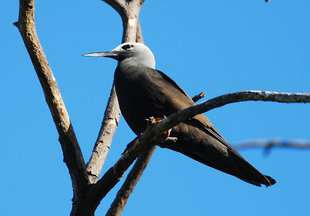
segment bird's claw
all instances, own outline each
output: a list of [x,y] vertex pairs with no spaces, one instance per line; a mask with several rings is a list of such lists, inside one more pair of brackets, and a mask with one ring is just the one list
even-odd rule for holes
[[176,137],[168,137],[163,141],[168,142],[173,142],[173,143],[177,142],[178,138]]
[[148,125],[151,125],[156,123],[160,121],[155,120],[157,119],[155,118],[151,116],[152,117],[150,117],[147,119],[144,120],[146,121]]
[[[163,117],[150,117],[147,119],[144,120],[147,121],[147,124],[150,125],[157,123],[166,118],[165,114]],[[164,131],[162,135],[166,138],[168,138],[170,136],[171,130],[172,129],[168,129],[170,130]]]

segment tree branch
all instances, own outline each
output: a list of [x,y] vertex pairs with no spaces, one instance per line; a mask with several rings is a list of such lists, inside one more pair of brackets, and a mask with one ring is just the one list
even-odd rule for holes
[[116,197],[110,207],[106,215],[107,216],[120,216],[124,208],[127,203],[129,196],[130,196],[139,180],[148,164],[155,150],[156,146],[153,146],[148,150],[144,153],[139,156],[135,164],[129,173],[125,181],[122,186],[118,192]]
[[274,147],[286,148],[305,149],[310,149],[310,142],[308,141],[286,141],[273,140],[269,141],[249,141],[243,142],[239,144],[234,145],[235,148],[241,150],[251,148],[263,148],[264,150],[264,154],[267,155],[270,153],[271,149],[276,148]]
[[[90,160],[88,164],[87,169],[91,183],[96,183],[98,179],[105,160],[109,151],[113,136],[115,132],[119,119],[119,106],[117,102],[117,98],[115,92],[115,88],[113,84],[107,108],[104,117],[100,131]],[[123,42],[134,41],[138,42],[143,43],[142,33],[138,17],[143,1],[141,1],[138,5],[137,1],[127,1],[126,3],[123,1],[103,0],[112,6],[119,13],[122,18],[123,24]],[[149,151],[140,156],[141,160],[137,160],[134,170],[139,170],[139,172],[135,172],[130,175],[135,178],[134,182],[138,181],[149,161],[155,149],[154,147]],[[132,190],[136,185],[131,186]],[[128,187],[125,184],[124,187]]]
[[136,38],[136,42],[140,43],[144,43],[144,41],[142,35],[142,31],[139,19],[138,20],[137,25]]
[[68,168],[72,182],[74,195],[74,203],[79,202],[84,193],[88,183],[88,178],[83,157],[78,143],[68,114],[60,93],[57,83],[54,77],[36,33],[34,15],[34,0],[20,0],[19,17],[18,21],[13,24],[18,27],[19,30],[30,57],[44,92],[45,98],[48,105],[58,132],[60,141],[64,156],[64,160]]
[[[92,212],[96,209],[100,202],[105,196],[121,179],[126,171],[138,156],[141,153],[146,151],[150,147],[162,141],[162,137],[158,137],[160,130],[157,129],[156,124],[153,124],[147,128],[145,132],[130,143],[129,143],[127,148],[121,157],[115,164],[114,166],[110,168],[96,184],[92,185],[88,194],[87,193],[86,201],[87,205],[81,207],[80,211],[82,216],[84,212]],[[156,128],[154,131],[154,127]]]
[[[120,116],[120,111],[116,94],[114,84],[113,84],[107,106],[102,123],[98,137],[94,147],[92,155],[87,165],[87,170],[89,177],[91,183],[96,183],[100,175],[103,166],[110,148],[114,134],[118,125],[119,120]],[[143,43],[142,31],[138,20],[138,15],[141,8],[141,4],[139,7],[135,6],[135,7],[130,4],[126,4],[123,0],[102,0],[110,5],[119,13],[122,18],[123,22],[123,32],[127,32],[127,37],[123,36],[123,42],[127,42],[131,40],[136,40],[136,42]],[[124,23],[128,21],[129,14],[133,14],[136,13],[134,17],[137,18],[137,24],[135,32],[131,26]]]
[[231,93],[219,96],[204,102],[187,108],[183,110],[173,114],[159,122],[156,126],[161,128],[160,132],[166,131],[178,124],[194,116],[207,111],[232,103],[244,101],[265,101],[285,103],[310,103],[310,93],[287,93],[281,92],[259,91],[239,91],[241,92]]
[[95,210],[100,201],[115,185],[122,177],[125,172],[138,155],[149,147],[150,147],[150,143],[154,145],[158,143],[157,138],[159,135],[180,123],[196,115],[227,104],[242,101],[268,101],[288,103],[310,103],[310,93],[284,93],[261,91],[244,91],[240,92],[232,93],[216,97],[207,101],[187,108],[171,115],[154,125],[148,127],[144,133],[143,133],[131,143],[120,159],[117,161],[115,165],[108,170],[105,174],[91,189],[86,198],[94,205],[89,207]]
[[120,116],[120,111],[116,94],[114,84],[113,84],[108,102],[98,137],[95,144],[91,158],[87,165],[87,170],[89,177],[91,183],[96,183],[99,177],[103,166],[107,156],[109,152],[113,137],[117,128]]
[[122,0],[102,0],[105,2],[115,9],[121,16],[121,17],[125,15],[126,13],[126,5],[124,1]]
[[191,99],[195,102],[196,102],[200,100],[201,99],[206,96],[204,92],[199,93],[201,94],[196,95]]

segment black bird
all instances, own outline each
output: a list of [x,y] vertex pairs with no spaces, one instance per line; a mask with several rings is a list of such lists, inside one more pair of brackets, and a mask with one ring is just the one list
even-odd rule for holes
[[[155,59],[153,54],[149,48],[141,43],[128,42],[120,45],[111,51],[86,54],[83,56],[90,56],[109,57],[117,60],[118,64],[114,76],[115,87],[121,111],[126,121],[130,127],[137,135],[143,132],[146,128],[146,120],[150,117],[163,118],[188,107],[194,105],[193,101],[182,88],[181,88],[170,78],[165,74],[160,71],[155,69]],[[219,133],[206,117],[204,114],[200,114],[172,128],[170,136],[178,138],[175,143],[166,145],[163,147],[179,152],[192,158],[204,164],[227,173],[235,176],[247,182],[257,186],[265,185],[270,186],[277,182],[270,177],[262,174],[241,156]]]

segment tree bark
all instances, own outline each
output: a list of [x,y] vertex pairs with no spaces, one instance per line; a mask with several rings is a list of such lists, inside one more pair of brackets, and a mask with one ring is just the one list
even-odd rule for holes
[[35,7],[34,0],[20,0],[19,17],[18,21],[13,24],[17,26],[23,39],[26,48],[28,52],[42,87],[45,97],[47,103],[53,118],[57,130],[59,135],[59,139],[64,155],[64,160],[68,168],[72,182],[74,197],[73,203],[79,202],[84,196],[89,183],[84,160],[68,114],[57,84],[56,80],[49,65],[37,35],[35,26],[34,11]]
[[131,170],[122,186],[118,192],[115,199],[112,203],[106,215],[107,216],[117,216],[121,215],[130,196],[138,182],[149,162],[155,150],[156,146],[153,146],[150,148],[144,153],[139,156],[134,166]]
[[90,183],[96,183],[99,177],[103,166],[109,152],[113,137],[117,128],[120,116],[120,110],[115,90],[114,84],[113,84],[108,102],[100,130],[99,134],[94,147],[93,152],[89,161],[87,165],[87,170],[90,181]]

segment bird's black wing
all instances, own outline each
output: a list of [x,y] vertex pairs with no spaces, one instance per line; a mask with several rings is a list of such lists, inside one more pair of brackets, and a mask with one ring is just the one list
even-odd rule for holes
[[[192,158],[205,164],[228,173],[236,176],[252,184],[259,186],[262,184],[269,186],[276,182],[271,178],[262,174],[249,163],[224,139],[205,116],[204,114],[200,114],[184,122],[183,127],[182,124],[177,126],[176,136],[181,139],[176,143],[166,147],[178,151]],[[153,77],[157,83],[161,88],[162,93],[165,95],[169,102],[169,107],[174,107],[175,112],[186,108],[195,104],[194,103],[181,87],[176,84],[172,79],[160,71],[154,70],[153,73]],[[190,129],[192,134],[187,134]],[[185,144],[189,142],[193,142],[190,144]]]
[[[207,118],[202,114],[200,114],[191,119],[193,119],[194,122],[196,120],[200,122],[201,126],[206,130],[213,136],[226,146],[229,148],[233,148],[232,147],[220,134]],[[172,87],[173,87],[184,95],[186,97],[178,97],[177,100],[182,100],[185,106],[184,107],[180,107],[180,110],[184,109],[195,104],[188,94],[174,81],[168,76],[164,73],[158,70],[154,70],[157,72],[161,75],[163,79],[162,82],[164,81],[173,86],[169,86],[169,87],[166,85],[166,88]],[[169,98],[173,99],[176,97],[171,97]]]

